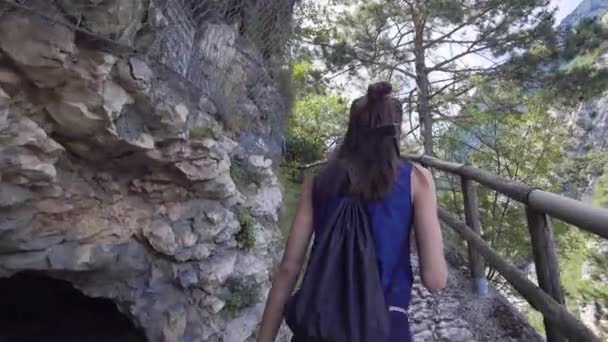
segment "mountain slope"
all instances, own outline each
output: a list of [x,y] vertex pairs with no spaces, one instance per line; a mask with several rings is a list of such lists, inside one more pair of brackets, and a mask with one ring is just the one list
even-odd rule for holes
[[560,28],[575,27],[582,19],[589,18],[596,18],[600,17],[604,15],[608,12],[608,0],[583,0],[575,10],[563,19],[559,26]]

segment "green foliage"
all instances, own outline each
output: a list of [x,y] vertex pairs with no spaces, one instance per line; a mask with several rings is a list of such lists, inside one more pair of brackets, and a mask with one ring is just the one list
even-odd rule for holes
[[608,307],[608,286],[604,284],[600,285],[590,285],[593,283],[588,282],[584,282],[581,288],[582,299],[588,302],[593,301],[598,303],[604,307]]
[[594,188],[592,202],[597,205],[601,206],[608,207],[608,152],[591,152],[586,154],[584,160],[578,165],[583,165],[587,167],[580,173],[594,177],[598,177]]
[[571,71],[578,69],[589,68],[593,66],[597,62],[601,52],[597,49],[596,50],[590,51],[583,54],[577,55],[567,66],[568,70]]
[[[606,173],[606,169],[608,166],[608,153],[604,152],[592,151],[582,155],[571,155],[559,165],[556,171],[558,175],[562,180],[564,192],[571,197],[576,198],[580,198],[589,185],[589,177],[599,177]],[[599,185],[602,183],[601,177],[596,187],[596,192],[603,187]],[[601,200],[596,199],[599,205]]]
[[[608,88],[608,69],[599,69],[592,65],[584,65],[588,63],[583,56],[579,66],[573,67],[566,70],[557,72],[546,80],[547,86],[551,86],[552,97],[556,103],[572,107],[580,103],[597,97],[603,94]],[[563,94],[569,94],[566,96]]]
[[[459,216],[460,220],[464,222],[465,221],[464,216],[463,197],[457,182],[460,181],[455,177],[450,177],[447,181],[443,178],[437,180],[438,200],[442,207]],[[466,255],[467,251],[467,246],[465,240],[455,231],[451,228],[446,226],[443,230],[443,237],[451,247],[455,248],[457,252]],[[449,182],[449,185],[443,186],[446,181]],[[443,177],[444,175],[439,176]]]
[[247,169],[241,160],[236,159],[232,159],[231,161],[230,174],[237,187],[242,189],[252,184],[255,184],[257,181],[253,176]]
[[289,120],[286,136],[287,153],[286,158],[287,162],[305,164],[323,159],[327,150],[328,145],[336,141],[344,132],[348,120],[346,102],[339,96],[326,94],[324,85],[320,82],[318,72],[312,67],[312,63],[306,59],[301,59],[293,68],[293,78],[297,94],[297,98]]
[[[608,307],[608,286],[606,282],[606,276],[608,273],[608,252],[604,251],[601,252],[593,249],[589,251],[589,257],[587,261],[590,267],[590,275],[589,279],[583,280],[580,281],[579,290],[579,303],[583,303],[588,304],[592,303],[602,308]],[[601,333],[604,336],[608,335],[608,330],[604,327],[599,327],[602,329]]]
[[[577,228],[556,222],[556,234],[560,234],[559,230],[570,230],[570,236],[569,241],[562,241],[561,247],[558,244],[558,256],[560,268],[560,274],[563,293],[568,311],[576,317],[580,316],[580,304],[585,302],[583,292],[588,285],[586,281],[582,280],[582,267],[587,259],[589,252],[587,245],[589,238],[583,233],[578,231]],[[530,308],[527,315],[530,323],[535,330],[540,334],[544,334],[545,330],[542,314],[535,310]]]
[[[331,2],[335,5],[332,15],[327,15],[326,24],[315,32],[316,21],[308,27],[308,34],[330,70],[361,79],[388,79],[399,88],[401,94],[409,96],[419,116],[426,120],[422,136],[427,154],[432,152],[433,116],[437,109],[460,103],[463,94],[472,88],[468,78],[491,72],[492,67],[469,66],[468,59],[472,54],[501,56],[524,48],[546,36],[553,36],[552,19],[546,0],[495,1],[473,0],[384,1],[362,1],[340,0]],[[459,51],[448,58],[445,51]],[[421,87],[429,88],[429,93],[418,92]],[[349,6],[348,10],[340,10],[339,5]],[[428,56],[442,56],[437,58]]]
[[[465,113],[460,118],[454,121],[454,126],[437,137],[438,145],[444,147],[443,154],[453,156],[508,179],[515,180],[551,191],[560,191],[560,182],[553,170],[567,158],[564,149],[567,133],[562,122],[548,114],[549,106],[542,92],[531,93],[520,90],[516,85],[506,82],[495,82],[489,83],[480,80],[477,85],[479,91],[466,108]],[[531,254],[526,218],[522,205],[500,194],[481,186],[477,190],[479,210],[484,239],[502,255],[514,261],[530,260]],[[457,179],[455,179],[449,191],[439,197],[441,204],[458,213],[462,211],[462,197]],[[561,241],[569,239],[568,231],[556,231],[556,240]]]
[[204,124],[201,125],[196,127],[195,127],[190,130],[190,138],[196,139],[211,138],[217,138],[217,134],[213,129],[213,128],[208,125]]
[[251,250],[255,246],[256,240],[254,232],[254,228],[256,223],[254,219],[247,208],[239,206],[236,212],[237,219],[240,224],[240,229],[236,235],[236,239],[238,246],[244,250]]
[[326,147],[324,143],[320,138],[314,136],[310,136],[288,135],[286,142],[286,147],[287,151],[285,159],[289,162],[298,162],[304,164],[314,162],[323,158]]
[[542,313],[539,312],[535,310],[530,310],[527,315],[529,323],[535,330],[538,333],[543,337],[545,333],[545,329],[543,317]]
[[[604,175],[608,162],[608,153],[593,152],[581,156],[566,154],[569,136],[565,126],[561,120],[549,114],[553,93],[540,90],[523,90],[511,82],[493,80],[492,84],[482,80],[476,80],[477,94],[467,102],[461,117],[454,121],[454,125],[437,137],[438,145],[444,147],[443,154],[464,161],[497,174],[504,178],[518,181],[556,193],[567,191],[569,195],[579,198],[588,185],[590,176]],[[525,212],[522,205],[480,185],[477,189],[479,211],[483,229],[483,237],[503,256],[515,262],[532,260]],[[588,247],[591,237],[576,228],[554,219],[554,235],[558,252],[563,290],[569,311],[578,316],[580,304],[591,299],[601,301],[607,298],[605,288],[597,282],[582,280],[582,267],[589,260],[591,253]],[[462,216],[462,200],[458,180],[454,179],[451,186],[438,196],[442,205]],[[532,310],[528,314],[531,324],[540,332],[544,331],[542,315]],[[600,265],[608,261],[608,256],[600,256]],[[604,189],[602,178],[595,189]],[[495,273],[491,268],[487,273],[492,279]]]
[[226,282],[226,287],[228,291],[228,295],[225,301],[225,305],[223,311],[230,316],[234,316],[234,314],[260,301],[261,288],[259,284],[252,283],[248,283],[242,280],[231,278]]
[[431,14],[433,18],[442,19],[451,24],[458,24],[462,23],[467,16],[465,7],[462,6],[462,1],[452,0],[426,0],[427,11]]
[[569,60],[581,55],[592,53],[603,45],[605,45],[605,41],[608,40],[608,29],[605,25],[598,21],[593,19],[586,19],[581,22],[578,27],[573,30],[568,31],[564,40],[564,47],[561,54],[565,59]]
[[548,33],[543,35],[544,39],[537,41],[528,48],[524,53],[514,56],[510,63],[523,63],[519,66],[527,65],[537,70],[540,65],[547,65],[553,62],[562,61],[570,62],[572,67],[590,65],[598,60],[597,58],[601,52],[606,50],[606,41],[608,38],[608,27],[594,20],[583,20],[577,28],[560,33],[563,35],[563,43],[557,44],[554,34]]
[[302,57],[294,65],[292,71],[292,81],[293,89],[296,94],[301,96],[307,94],[322,94],[326,92],[326,87],[322,79],[323,73],[319,70],[314,68],[313,64],[309,58]]
[[598,180],[595,186],[593,197],[593,202],[598,205],[608,207],[608,163],[606,163],[605,172]]
[[288,166],[280,168],[279,172],[279,176],[283,190],[282,188],[283,200],[283,204],[281,208],[279,220],[279,226],[284,237],[287,238],[294,217],[296,212],[301,189],[301,185],[298,178],[294,176],[295,171]]
[[288,151],[287,160],[308,163],[320,160],[325,154],[328,145],[336,141],[344,132],[347,122],[347,110],[345,102],[340,97],[333,95],[318,95],[314,94],[305,96],[297,100],[289,124],[287,135],[287,143]]
[[582,284],[582,267],[588,256],[588,236],[581,232],[577,228],[559,222],[555,226],[555,235],[567,233],[569,237],[567,241],[563,240],[558,242],[558,252],[560,267],[560,272],[562,288],[569,311],[578,317],[579,309],[580,293]]
[[503,76],[516,81],[527,88],[544,89],[556,104],[572,107],[579,103],[601,95],[608,89],[608,71],[599,65],[600,58],[608,49],[608,26],[592,20],[585,20],[576,29],[561,33],[565,36],[562,44],[557,44],[553,38],[534,45],[522,54],[512,57],[508,64],[503,68]]

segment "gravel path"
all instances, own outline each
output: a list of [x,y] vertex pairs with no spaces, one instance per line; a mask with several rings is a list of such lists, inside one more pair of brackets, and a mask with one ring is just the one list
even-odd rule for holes
[[494,288],[490,287],[488,295],[484,297],[473,295],[471,281],[463,268],[450,265],[447,288],[437,293],[432,293],[422,286],[418,274],[417,257],[411,256],[415,274],[415,281],[409,311],[411,329],[415,342],[421,342],[448,341],[453,342],[492,341],[522,341],[531,342],[544,340],[530,327],[525,319]]

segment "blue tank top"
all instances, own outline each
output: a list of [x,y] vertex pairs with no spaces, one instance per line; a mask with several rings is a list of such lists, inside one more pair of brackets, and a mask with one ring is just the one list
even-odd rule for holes
[[[399,169],[393,187],[384,199],[377,201],[371,201],[366,204],[367,215],[372,228],[375,241],[378,266],[384,293],[389,305],[406,309],[409,304],[413,279],[410,256],[410,239],[413,216],[413,208],[411,196],[411,179],[412,163],[404,162]],[[326,221],[337,207],[343,195],[322,199],[315,193],[313,197],[315,235],[319,234],[326,225]]]

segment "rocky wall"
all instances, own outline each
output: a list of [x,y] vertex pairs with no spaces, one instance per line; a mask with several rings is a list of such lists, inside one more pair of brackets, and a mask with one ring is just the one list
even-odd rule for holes
[[[277,239],[277,213],[282,201],[278,182],[273,171],[273,162],[280,154],[280,118],[286,111],[284,103],[254,49],[238,42],[236,27],[219,23],[207,25],[194,35],[176,35],[162,44],[175,55],[145,55],[118,53],[71,26],[46,20],[34,13],[7,7],[0,14],[0,278],[28,270],[67,280],[88,296],[111,298],[125,315],[142,328],[149,341],[245,341],[251,339],[258,323],[274,259],[273,247]],[[159,7],[144,0],[123,1],[87,1],[97,6],[74,6],[84,1],[63,0],[54,2],[30,1],[28,5],[43,13],[72,22],[78,17],[83,29],[135,47],[163,42],[163,27],[184,8]],[[234,101],[233,112],[223,112],[217,95],[200,85],[222,84],[222,94]],[[250,127],[228,130],[225,118],[252,123]],[[181,53],[180,46],[192,49],[187,57]]]

